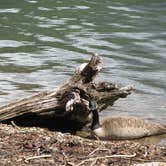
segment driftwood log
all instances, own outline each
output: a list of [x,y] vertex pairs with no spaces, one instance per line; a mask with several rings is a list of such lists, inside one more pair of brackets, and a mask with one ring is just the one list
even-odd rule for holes
[[[90,122],[91,121],[89,105],[89,101],[93,99],[97,102],[99,112],[102,111],[108,107],[108,106],[112,106],[115,101],[120,98],[124,98],[131,93],[132,87],[130,86],[123,87],[119,87],[116,85],[108,82],[104,82],[94,83],[94,79],[102,67],[102,60],[98,55],[94,54],[90,59],[89,63],[81,65],[76,71],[72,78],[70,79],[63,85],[57,89],[48,92],[48,91],[44,92],[34,95],[4,106],[0,107],[0,122],[15,120],[19,120],[19,124],[33,124],[46,122],[53,127],[59,123],[56,117],[60,118],[60,123],[63,124],[65,123],[68,126],[69,130],[71,126],[67,124],[67,119],[77,122],[81,127]],[[33,120],[36,123],[32,123],[32,118]],[[61,120],[63,117],[63,121]]]

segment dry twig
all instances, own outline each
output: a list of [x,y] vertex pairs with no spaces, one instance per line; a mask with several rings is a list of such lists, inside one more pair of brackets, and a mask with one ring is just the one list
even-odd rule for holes
[[46,155],[42,155],[38,156],[29,157],[24,160],[26,163],[31,160],[43,158],[51,158],[53,156],[50,154]]
[[91,158],[84,160],[77,165],[78,166],[79,166],[85,163],[86,162],[88,162],[93,161],[91,162],[96,161],[100,159],[113,158],[132,158],[136,156],[136,153],[135,153],[131,155],[117,155],[103,156],[99,157]]
[[104,148],[104,149],[99,147],[97,148],[90,153],[89,153],[88,157],[92,156],[95,152],[100,151],[109,151],[111,149],[108,149]]

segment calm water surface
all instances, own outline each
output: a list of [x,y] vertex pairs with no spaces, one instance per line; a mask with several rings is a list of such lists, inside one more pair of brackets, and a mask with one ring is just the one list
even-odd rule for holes
[[104,63],[104,67],[97,80],[105,80],[125,85],[132,84],[136,90],[131,95],[125,99],[118,100],[112,109],[108,109],[101,115],[120,114],[134,115],[162,122],[166,124],[166,2],[162,0],[139,1],[127,0],[125,1],[121,0],[115,1],[105,0],[101,1],[93,0],[71,0],[67,1],[63,0],[5,0],[0,2],[0,105],[6,104],[10,102],[28,95],[45,90],[55,88],[67,80],[73,73],[79,64],[89,61],[91,52],[96,52],[102,56]]

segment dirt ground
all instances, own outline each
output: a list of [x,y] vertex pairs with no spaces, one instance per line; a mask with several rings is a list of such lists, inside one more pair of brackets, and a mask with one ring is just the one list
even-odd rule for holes
[[65,165],[72,166],[104,166],[111,165],[124,166],[133,165],[137,163],[142,163],[156,161],[161,161],[166,162],[166,146],[158,146],[150,144],[149,145],[141,143],[134,141],[103,141],[91,140],[82,138],[68,134],[63,134],[59,132],[54,132],[39,128],[34,127],[28,128],[19,128],[15,126],[3,124],[0,124],[0,165],[22,165],[20,166],[29,165],[35,165],[48,166],[52,165],[59,166]]

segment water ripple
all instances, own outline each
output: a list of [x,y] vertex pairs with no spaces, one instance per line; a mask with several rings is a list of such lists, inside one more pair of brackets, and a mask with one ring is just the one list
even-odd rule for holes
[[20,47],[21,46],[32,45],[33,43],[25,41],[20,41],[22,42],[11,40],[0,40],[0,48],[7,47]]
[[111,36],[116,37],[125,38],[130,39],[134,39],[141,40],[149,38],[155,36],[151,33],[150,33],[146,32],[148,33],[142,32],[134,32],[136,33],[132,32],[115,32],[111,34]]
[[10,8],[8,9],[0,9],[0,13],[18,13],[22,10],[21,9],[15,8]]
[[140,13],[141,12],[142,14],[143,11],[137,9],[133,9],[128,7],[120,6],[108,6],[109,9],[118,10],[119,11],[120,10],[121,11],[130,12],[134,13],[132,12],[139,12]]

